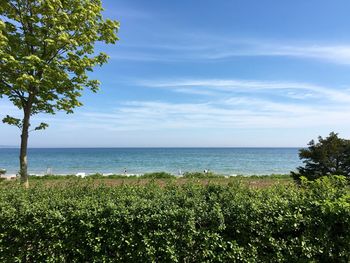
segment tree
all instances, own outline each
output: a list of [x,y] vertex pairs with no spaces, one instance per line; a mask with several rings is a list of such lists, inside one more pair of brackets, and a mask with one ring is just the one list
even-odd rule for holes
[[[108,56],[103,53],[96,54],[94,50],[95,43],[99,41],[106,43],[116,43],[119,23],[108,19],[104,19],[102,15],[103,8],[100,0],[7,0],[0,3],[0,98],[5,96],[17,107],[23,112],[23,118],[19,119],[12,116],[7,116],[3,119],[4,123],[16,126],[21,129],[20,166],[21,181],[28,187],[27,158],[27,150],[29,131],[31,124],[31,116],[40,113],[54,114],[60,110],[72,114],[74,108],[83,105],[78,100],[83,89],[86,88],[96,92],[99,86],[99,81],[89,79],[87,73],[93,70],[94,66],[101,65],[107,62]],[[47,128],[47,123],[42,123],[32,130],[41,130]]]
[[308,143],[309,147],[306,149],[300,149],[299,154],[300,159],[304,159],[303,162],[306,165],[303,167],[297,167],[298,173],[292,173],[293,178],[298,181],[302,175],[303,176],[310,180],[314,180],[322,176],[333,175],[343,175],[350,179],[350,140],[339,138],[337,133],[331,132],[327,138],[318,137],[318,141],[316,144],[313,139]]

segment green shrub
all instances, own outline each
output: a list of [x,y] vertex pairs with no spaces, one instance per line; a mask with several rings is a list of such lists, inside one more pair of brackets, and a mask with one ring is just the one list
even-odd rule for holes
[[242,184],[234,183],[227,186],[210,184],[206,186],[194,184],[159,186],[153,183],[143,186],[97,187],[88,180],[75,180],[69,185],[48,187],[38,184],[33,188],[26,190],[16,185],[0,186],[0,262],[247,262],[350,262],[350,190],[343,177],[331,177],[303,183],[301,187],[287,186],[279,186],[263,189],[250,189]]
[[104,176],[104,178],[115,179],[120,179],[135,178],[139,176],[135,175],[123,175],[117,174],[114,174],[110,175]]
[[42,175],[44,176],[36,175],[30,175],[29,178],[29,180],[54,180],[71,179],[78,179],[80,178],[74,175]]
[[102,179],[106,177],[104,175],[99,173],[94,173],[96,174],[90,174],[84,177],[84,178],[87,177],[85,178],[96,179]]
[[218,175],[211,172],[185,172],[183,175],[184,178],[195,178],[199,179],[214,178],[221,178],[225,177],[222,175]]
[[171,178],[175,178],[175,176],[169,173],[165,172],[155,172],[151,173],[147,173],[139,177],[142,178],[149,178],[160,179]]
[[[272,174],[270,175],[254,175],[244,176],[244,175],[240,177],[245,177],[257,179],[290,179],[290,175],[288,174]],[[239,177],[241,176],[236,176]]]

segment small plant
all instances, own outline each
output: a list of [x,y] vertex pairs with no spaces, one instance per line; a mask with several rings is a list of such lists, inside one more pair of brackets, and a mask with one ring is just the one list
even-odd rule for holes
[[45,175],[41,176],[35,175],[31,175],[29,176],[30,180],[56,180],[71,179],[75,179],[78,178],[74,175]]
[[87,175],[86,178],[97,179],[103,179],[105,176],[103,174],[99,173],[94,173],[96,174]]
[[111,175],[105,176],[105,178],[112,179],[121,179],[134,178],[138,176],[134,175],[123,175],[117,174],[113,174]]
[[[251,178],[258,179],[290,179],[290,175],[288,174],[273,174],[269,175],[249,175],[248,177]],[[248,176],[246,176],[242,176],[245,177],[247,177]]]
[[199,179],[214,178],[221,178],[225,176],[221,175],[218,175],[211,172],[185,172],[183,176],[185,178],[195,178]]
[[175,178],[175,176],[169,173],[165,172],[155,172],[151,173],[147,173],[140,177],[143,178],[147,178],[160,179],[171,178]]

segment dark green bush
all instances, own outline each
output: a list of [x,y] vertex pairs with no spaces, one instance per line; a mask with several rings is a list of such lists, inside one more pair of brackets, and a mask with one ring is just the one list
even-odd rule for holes
[[96,174],[90,174],[84,177],[84,178],[87,177],[85,178],[98,179],[102,179],[106,177],[107,176],[103,176],[105,175],[98,173],[94,173]]
[[331,177],[309,182],[303,182],[302,187],[280,186],[257,190],[250,189],[241,184],[200,186],[189,184],[178,186],[173,184],[166,187],[160,187],[155,184],[144,186],[97,187],[82,180],[74,180],[71,185],[51,187],[37,186],[28,190],[10,184],[0,188],[0,262],[193,262],[350,262],[350,191],[343,177]]
[[175,176],[169,173],[165,172],[155,172],[151,173],[147,173],[139,177],[142,178],[149,178],[160,179],[171,178],[175,178]]
[[205,172],[207,173],[201,172],[186,172],[183,174],[183,178],[195,178],[199,179],[214,178],[222,178],[225,176],[221,175],[218,175],[211,172]]
[[85,178],[96,179],[121,179],[134,178],[138,176],[134,175],[125,175],[113,174],[105,175],[98,173],[94,174],[90,174],[85,177]]
[[41,175],[30,175],[29,178],[29,180],[54,180],[71,179],[76,179],[81,178],[74,175]]
[[246,176],[247,175],[240,176],[242,175],[235,176],[237,177],[241,177],[259,179],[290,179],[290,175],[288,174],[272,174],[270,175],[252,175]]
[[135,178],[139,176],[135,175],[125,175],[115,174],[111,174],[113,175],[104,176],[104,178],[111,179],[122,179]]

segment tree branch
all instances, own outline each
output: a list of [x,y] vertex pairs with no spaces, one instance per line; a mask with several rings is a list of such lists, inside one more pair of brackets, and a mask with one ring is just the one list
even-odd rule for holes
[[2,79],[0,80],[2,84],[4,84],[7,88],[12,89],[12,86],[10,85]]
[[11,95],[9,95],[17,98],[20,99],[22,107],[24,108],[26,105],[27,101],[25,96],[23,92],[16,90],[12,89],[11,86],[4,82],[2,82],[6,85],[11,88],[11,92],[10,90]]

